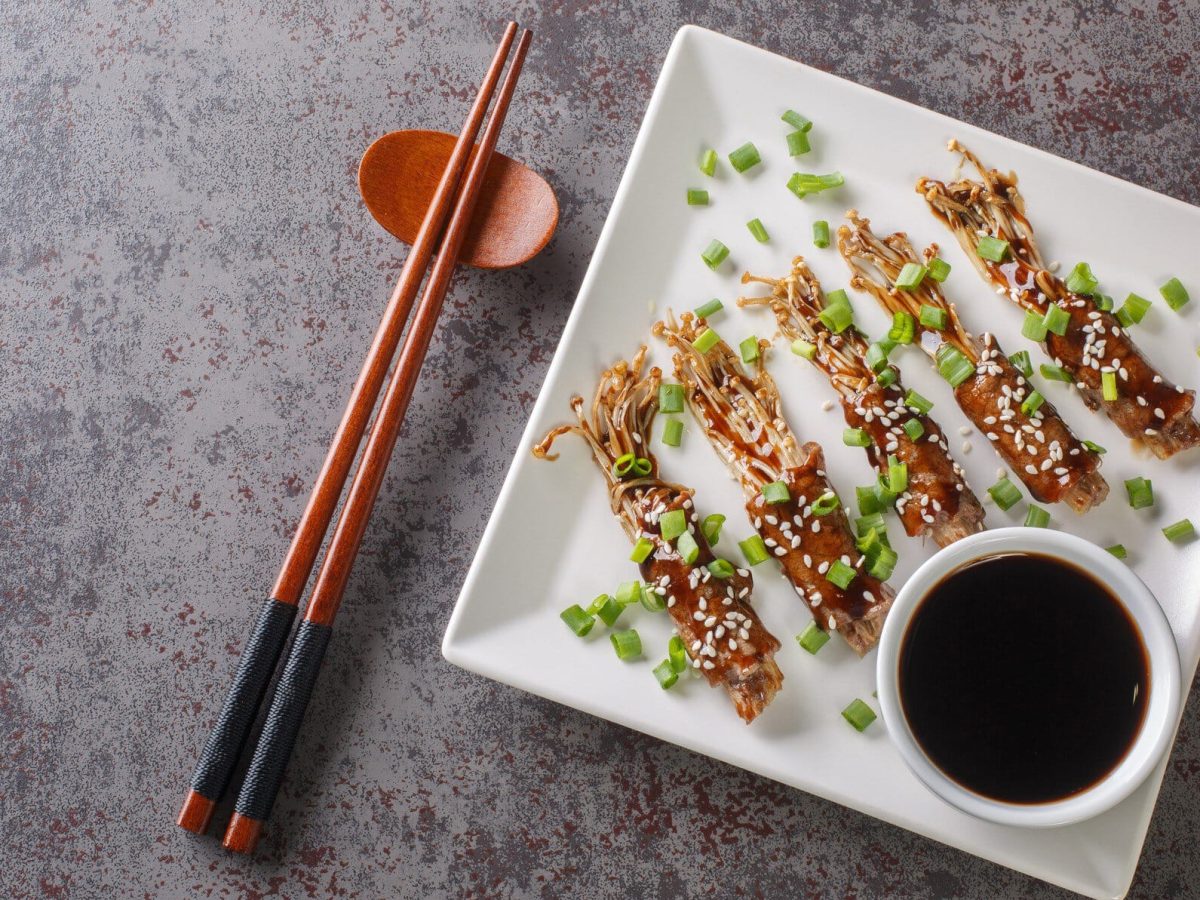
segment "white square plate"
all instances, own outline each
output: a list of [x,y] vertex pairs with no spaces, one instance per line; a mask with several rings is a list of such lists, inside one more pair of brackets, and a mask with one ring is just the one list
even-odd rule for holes
[[[719,35],[689,26],[673,42],[580,294],[448,627],[442,650],[448,660],[470,670],[778,780],[1088,896],[1121,896],[1132,879],[1166,763],[1120,807],[1085,823],[1044,832],[978,822],[941,801],[910,775],[879,722],[859,735],[838,714],[856,696],[872,702],[874,655],[860,661],[837,639],[812,657],[791,641],[810,617],[769,563],[756,569],[755,607],[784,645],[777,658],[787,681],[762,718],[747,727],[737,718],[724,692],[687,678],[670,691],[658,690],[650,670],[665,655],[671,621],[634,608],[625,614],[642,635],[647,659],[628,664],[617,661],[601,624],[580,641],[559,621],[558,612],[638,576],[625,535],[608,510],[603,482],[581,440],[565,437],[555,464],[533,459],[529,448],[551,426],[570,420],[569,397],[591,394],[601,370],[650,341],[654,361],[665,366],[669,355],[648,329],[668,307],[683,311],[716,296],[726,303],[714,326],[733,346],[750,334],[775,335],[769,312],[735,308],[740,273],[783,274],[793,254],[804,254],[827,289],[847,286],[847,269],[835,250],[812,247],[811,223],[824,218],[836,229],[846,208],[857,207],[881,233],[905,229],[918,247],[935,240],[954,269],[945,288],[970,329],[994,331],[1010,353],[1025,346],[1039,362],[1039,350],[1020,337],[1021,312],[992,293],[912,188],[918,176],[949,177],[957,162],[945,142],[955,135],[992,166],[1017,170],[1047,259],[1091,261],[1106,291],[1122,299],[1129,290],[1154,299],[1154,308],[1137,329],[1138,341],[1168,376],[1185,385],[1197,383],[1197,310],[1200,306],[1200,210]],[[1042,387],[1076,432],[1109,448],[1102,470],[1113,489],[1107,502],[1084,518],[1055,506],[1052,523],[1101,544],[1125,543],[1131,564],[1157,595],[1175,631],[1189,683],[1200,653],[1200,543],[1177,548],[1160,535],[1160,526],[1200,511],[1196,451],[1164,463],[1132,450],[1115,428],[1060,384]],[[863,453],[841,445],[841,410],[821,410],[832,393],[813,368],[780,345],[769,360],[797,438],[818,440],[827,451],[829,475],[844,497],[873,478]],[[751,533],[740,492],[700,433],[688,422],[682,449],[655,447],[666,478],[697,487],[699,510],[729,516],[717,553],[737,560],[735,542]],[[972,453],[963,455],[958,430],[965,422],[948,388],[914,348],[896,355],[906,383],[931,399],[977,494],[983,497],[1001,465],[984,439],[971,434]],[[845,173],[845,187],[799,201],[783,185],[794,170]],[[810,155],[789,159],[780,114],[791,107],[815,121]],[[1133,511],[1126,504],[1121,480],[1140,474],[1152,477],[1159,500],[1152,510]],[[897,587],[934,549],[891,529],[902,559],[891,582]],[[1155,288],[1175,274],[1198,296],[1180,315],[1166,308]],[[733,173],[725,154],[749,139],[759,147],[764,162],[745,176]],[[888,319],[869,297],[852,294],[858,320],[871,335],[885,331]],[[731,247],[731,259],[714,274],[699,257],[712,237]],[[710,145],[721,155],[715,180],[697,170],[698,155]],[[991,527],[1019,523],[1024,503],[1006,513],[988,505]],[[691,208],[683,201],[687,187],[708,188],[712,205]],[[759,216],[772,236],[769,244],[757,245],[744,224]]]

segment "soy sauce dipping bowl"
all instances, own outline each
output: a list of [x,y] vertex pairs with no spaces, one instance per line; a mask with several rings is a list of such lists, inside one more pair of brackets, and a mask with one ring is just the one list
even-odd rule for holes
[[[942,549],[917,570],[901,589],[889,613],[881,636],[877,661],[877,694],[889,735],[913,773],[938,796],[966,813],[1000,824],[1030,827],[1056,827],[1091,818],[1115,806],[1144,781],[1169,747],[1177,725],[1181,700],[1181,670],[1176,642],[1166,618],[1153,594],[1126,564],[1090,542],[1070,534],[1047,529],[1015,527],[977,533]],[[902,645],[915,611],[931,590],[949,573],[980,559],[1008,553],[1036,554],[1065,562],[1088,573],[1108,589],[1124,607],[1139,630],[1149,664],[1149,696],[1142,725],[1122,760],[1101,780],[1079,792],[1063,798],[1043,803],[1007,803],[978,794],[947,776],[927,757],[906,721],[899,691],[899,666]],[[987,716],[987,709],[972,710],[972,715]]]

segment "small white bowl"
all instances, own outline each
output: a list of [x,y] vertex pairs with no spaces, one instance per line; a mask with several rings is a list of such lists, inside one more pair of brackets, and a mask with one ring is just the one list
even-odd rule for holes
[[[908,766],[926,786],[952,805],[979,818],[1003,824],[1036,827],[1054,827],[1081,821],[1107,810],[1129,795],[1148,775],[1170,745],[1177,724],[1181,699],[1181,672],[1177,647],[1169,624],[1152,593],[1126,564],[1084,539],[1056,530],[1016,527],[980,532],[944,548],[923,564],[901,589],[888,615],[879,644],[877,664],[877,693],[888,732]],[[978,794],[951,779],[929,760],[911,732],[902,709],[898,688],[898,666],[901,644],[915,610],[931,588],[953,570],[981,558],[1012,552],[1027,552],[1058,558],[1083,569],[1103,584],[1122,602],[1140,631],[1149,661],[1149,698],[1142,727],[1125,757],[1107,776],[1095,785],[1061,800],[1035,804],[1004,803]]]

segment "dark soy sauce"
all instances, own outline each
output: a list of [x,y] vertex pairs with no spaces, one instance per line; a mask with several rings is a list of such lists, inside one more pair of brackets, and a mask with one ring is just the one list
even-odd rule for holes
[[967,789],[998,801],[1030,804],[1059,800],[1093,786],[1115,768],[1134,742],[1146,712],[1149,678],[1148,659],[1139,631],[1120,602],[1103,585],[1078,568],[1044,555],[1013,553],[978,560],[949,573],[919,602],[902,643],[899,665],[899,689],[903,711],[916,740],[937,767]]

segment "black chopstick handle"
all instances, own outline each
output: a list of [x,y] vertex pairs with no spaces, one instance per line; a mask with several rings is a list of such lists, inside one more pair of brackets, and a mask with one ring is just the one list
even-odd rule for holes
[[[298,627],[247,772],[235,804],[236,816],[260,825],[268,819],[280,786],[309,702],[332,631],[330,626],[305,620]],[[225,845],[231,849],[242,850],[240,846],[231,846],[228,831]]]
[[191,789],[216,804],[226,790],[288,636],[297,607],[269,598],[264,604],[240,657],[236,672],[215,724],[204,745],[191,780]]

